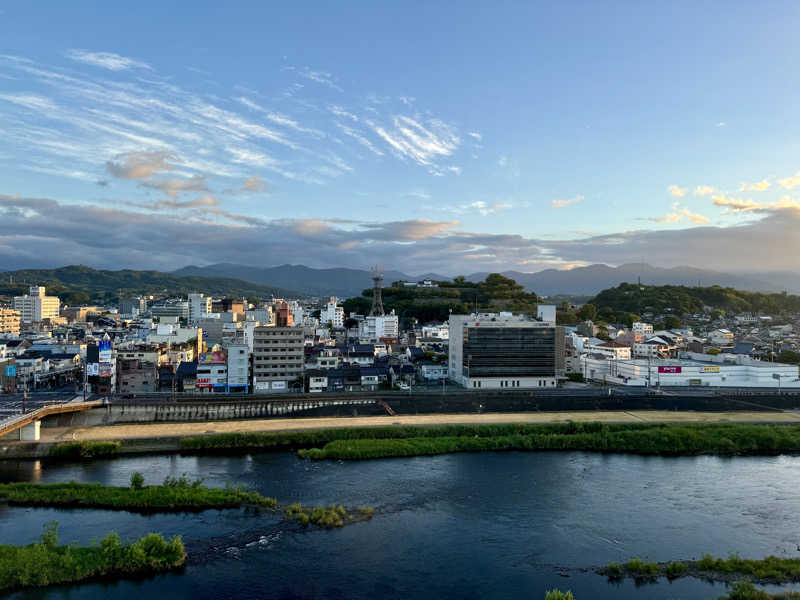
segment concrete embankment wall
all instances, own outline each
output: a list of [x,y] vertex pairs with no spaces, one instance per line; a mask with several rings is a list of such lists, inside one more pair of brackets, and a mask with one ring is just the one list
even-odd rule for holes
[[674,395],[609,396],[542,396],[525,392],[516,394],[458,394],[381,397],[376,398],[362,397],[317,399],[310,397],[291,400],[275,400],[114,404],[80,412],[49,417],[42,422],[42,427],[87,427],[116,424],[213,421],[224,420],[305,417],[333,417],[387,415],[387,406],[399,415],[432,414],[602,410],[734,411],[738,410],[759,411],[797,409],[800,404],[800,395],[783,395],[773,394],[752,396],[744,395],[688,396]]

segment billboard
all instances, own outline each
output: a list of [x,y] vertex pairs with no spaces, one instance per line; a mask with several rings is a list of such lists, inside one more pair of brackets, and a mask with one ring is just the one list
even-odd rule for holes
[[720,373],[721,370],[719,366],[705,366],[701,368],[701,372],[704,373]]
[[102,362],[98,364],[98,376],[102,378],[110,378],[114,376],[114,364]]
[[219,350],[221,351],[200,353],[198,356],[198,364],[227,363],[227,352],[224,350]]
[[211,378],[209,377],[197,377],[196,380],[196,387],[199,388],[211,388]]
[[86,367],[86,372],[87,376],[99,376],[99,364],[97,363],[88,363]]
[[673,374],[680,374],[682,371],[682,367],[678,366],[658,366],[658,373]]
[[111,340],[101,340],[99,343],[99,363],[111,363],[112,352],[111,347]]
[[16,375],[16,365],[7,365],[5,369],[5,376],[8,377],[15,377]]

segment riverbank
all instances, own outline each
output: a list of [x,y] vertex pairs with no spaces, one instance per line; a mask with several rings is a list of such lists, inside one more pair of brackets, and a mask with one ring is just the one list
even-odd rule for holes
[[39,542],[23,546],[0,545],[0,591],[10,591],[14,589],[98,580],[142,577],[182,568],[187,556],[181,539],[178,535],[167,542],[160,534],[151,533],[128,545],[123,545],[118,535],[110,532],[98,545],[86,547],[68,546],[58,546],[57,523],[48,523],[45,527]]

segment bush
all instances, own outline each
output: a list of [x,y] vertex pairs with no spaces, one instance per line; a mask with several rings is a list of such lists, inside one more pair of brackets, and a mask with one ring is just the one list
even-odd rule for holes
[[637,558],[633,558],[623,565],[627,571],[635,576],[650,577],[657,577],[660,573],[660,566],[656,563]]
[[607,565],[605,569],[605,574],[611,579],[620,579],[623,577],[624,571],[623,567],[619,563],[613,562]]
[[566,373],[565,375],[568,380],[574,382],[581,382],[581,383],[585,382],[585,379],[583,374],[579,372],[574,372],[572,373]]
[[548,590],[545,595],[545,600],[574,600],[574,596],[571,591],[563,592],[559,590]]
[[131,474],[130,481],[130,486],[132,490],[137,490],[137,491],[142,489],[144,483],[144,479],[143,475],[139,472],[135,472]]
[[182,565],[186,556],[180,536],[167,541],[159,534],[151,533],[127,546],[121,544],[119,537],[116,533],[109,534],[96,546],[83,547],[69,546],[58,546],[57,523],[47,523],[39,542],[25,546],[0,545],[0,590],[76,582],[91,578],[148,574],[166,571]]
[[49,451],[49,456],[53,458],[74,459],[87,459],[105,456],[112,456],[117,453],[121,445],[119,441],[82,441],[80,442],[71,442],[54,444]]
[[671,562],[665,567],[665,572],[668,578],[675,578],[679,577],[683,575],[687,572],[688,568],[686,564],[681,562]]

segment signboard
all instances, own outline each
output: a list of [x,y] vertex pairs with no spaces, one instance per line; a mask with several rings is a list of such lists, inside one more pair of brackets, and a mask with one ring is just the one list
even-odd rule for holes
[[86,372],[87,376],[99,376],[99,363],[88,363],[86,367]]
[[254,388],[257,390],[268,390],[269,388],[269,382],[255,382]]
[[98,372],[98,376],[102,378],[109,378],[113,377],[114,373],[114,368],[112,363],[101,362],[98,366],[99,367]]
[[224,350],[219,350],[221,351],[200,353],[198,356],[198,364],[227,363],[227,352]]
[[701,368],[701,372],[704,373],[720,373],[721,370],[719,366],[705,366]]
[[5,369],[5,376],[8,377],[15,377],[16,375],[16,365],[7,365]]
[[277,382],[272,382],[272,389],[275,390],[283,390],[287,389],[287,383],[284,381],[275,381]]
[[682,371],[682,367],[678,366],[658,366],[658,373],[673,374],[680,374]]
[[199,388],[210,388],[211,386],[211,378],[209,377],[197,377],[196,380],[196,387]]
[[111,363],[112,352],[111,347],[111,340],[101,340],[99,343],[99,359],[100,363]]

